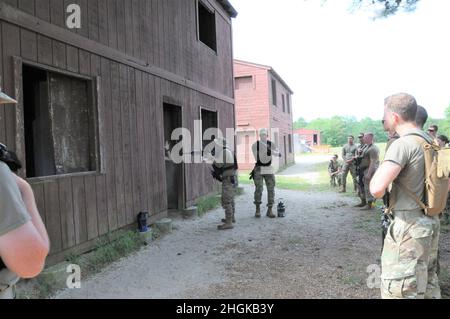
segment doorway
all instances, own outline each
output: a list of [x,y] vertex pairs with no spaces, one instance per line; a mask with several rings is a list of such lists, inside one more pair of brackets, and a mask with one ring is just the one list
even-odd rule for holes
[[[164,103],[163,107],[164,111],[164,144],[167,146],[165,159],[166,179],[166,189],[168,209],[171,210],[175,210],[184,209],[185,195],[184,167],[183,163],[178,164],[173,161],[170,155],[174,146],[182,142],[182,138],[175,140],[171,139],[172,132],[176,129],[182,127],[182,112],[181,107],[170,104]],[[181,156],[184,154],[178,154]]]

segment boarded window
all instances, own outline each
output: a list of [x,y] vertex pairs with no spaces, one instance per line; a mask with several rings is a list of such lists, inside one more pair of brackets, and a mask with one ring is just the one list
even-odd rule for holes
[[244,77],[237,77],[235,80],[236,91],[237,90],[248,90],[253,89],[253,80],[252,76],[246,76]]
[[216,34],[216,28],[215,13],[211,11],[204,5],[198,0],[198,20],[199,40],[206,45],[212,49],[212,50],[217,51]]
[[273,105],[277,106],[277,95],[276,80],[272,79],[272,101]]
[[286,111],[286,109],[285,96],[286,95],[282,94],[282,108],[284,114]]
[[214,112],[202,109],[201,113],[202,133],[202,142],[203,148],[205,151],[205,147],[211,143],[214,139],[218,137],[218,117],[217,112]]
[[92,82],[23,65],[25,141],[27,177],[39,177],[84,172],[97,170],[96,159],[96,135],[94,122],[95,118],[92,93]]

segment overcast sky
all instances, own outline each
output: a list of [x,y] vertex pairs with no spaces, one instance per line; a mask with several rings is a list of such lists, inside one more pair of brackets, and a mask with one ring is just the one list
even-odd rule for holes
[[426,107],[432,117],[443,118],[445,109],[450,103],[450,0],[421,0],[415,13],[409,14],[403,13],[389,18],[374,21],[369,17],[370,13],[362,11],[352,15],[348,9],[352,0],[330,0],[322,6],[322,0],[230,0],[240,15],[233,21],[234,37],[234,58],[272,66],[293,90],[294,120],[302,116],[308,120],[336,115],[352,115],[360,118],[368,116],[379,120],[382,116],[384,98],[394,93],[405,92],[413,94],[421,105]]

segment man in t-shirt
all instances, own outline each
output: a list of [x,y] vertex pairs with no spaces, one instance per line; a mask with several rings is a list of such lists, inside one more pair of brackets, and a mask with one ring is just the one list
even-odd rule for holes
[[370,187],[371,193],[377,198],[382,198],[388,188],[392,187],[391,193],[391,213],[394,217],[385,240],[382,256],[381,294],[383,298],[390,299],[413,298],[441,298],[436,270],[440,223],[438,217],[427,217],[418,203],[402,189],[402,184],[419,198],[424,199],[425,167],[424,153],[418,139],[423,137],[428,143],[432,142],[431,138],[417,127],[416,121],[417,105],[415,98],[408,94],[400,93],[387,98],[385,102],[384,118],[385,126],[399,134],[400,138],[393,142],[386,154],[385,159],[373,178]]
[[355,163],[358,146],[354,144],[354,136],[348,136],[348,144],[345,145],[342,150],[342,157],[344,162],[341,175],[341,187],[340,193],[346,193],[346,189],[347,179],[348,174],[350,171],[352,177],[355,193],[357,190],[357,182],[356,167]]
[[[15,297],[14,287],[20,277],[25,278],[31,278],[37,276],[42,270],[44,266],[46,257],[49,251],[49,241],[48,236],[41,218],[37,210],[33,192],[30,186],[27,182],[13,174],[5,162],[0,161],[0,256],[1,260],[0,267],[0,299],[11,299]],[[0,104],[16,103],[16,102],[0,92]],[[0,158],[2,158],[6,151],[3,146],[0,151]]]

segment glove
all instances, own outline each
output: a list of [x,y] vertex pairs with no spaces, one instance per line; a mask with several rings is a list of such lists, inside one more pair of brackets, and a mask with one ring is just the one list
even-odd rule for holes
[[250,173],[250,177],[249,180],[253,180],[255,175],[255,170],[254,170]]

